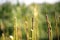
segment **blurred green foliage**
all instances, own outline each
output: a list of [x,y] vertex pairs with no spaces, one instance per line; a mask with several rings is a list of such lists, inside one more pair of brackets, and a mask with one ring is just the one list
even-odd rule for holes
[[[24,27],[23,23],[26,21],[31,22],[33,22],[31,20],[33,16],[33,11],[31,7],[35,6],[34,5],[34,4],[34,3],[30,5],[27,6],[24,4],[21,5],[19,4],[14,5],[10,3],[5,3],[1,5],[0,6],[0,24],[2,20],[3,22],[5,25],[3,25],[7,28],[4,28],[8,30],[6,30],[7,32],[5,33],[10,32],[7,34],[12,35],[13,31],[13,29],[14,23],[13,25],[14,21],[14,16],[16,16],[18,21],[18,23],[19,21],[21,25],[20,25],[23,29]],[[46,32],[48,31],[47,27],[46,18],[46,13],[49,17],[49,21],[50,20],[53,32],[53,37],[55,34],[55,13],[57,17],[57,20],[60,15],[60,2],[57,3],[53,4],[44,3],[42,4],[35,4],[36,5],[38,6],[38,12],[39,16],[38,14],[39,18],[38,16],[39,22],[38,20],[39,24],[38,25],[40,38],[43,38],[41,39],[46,38],[48,37],[46,37],[48,33]],[[25,35],[26,37],[25,31],[24,33],[24,29],[22,31],[23,35],[23,39]],[[59,29],[60,32],[60,23],[58,23]],[[30,24],[29,22],[29,26],[32,26]],[[1,35],[1,34],[0,33],[0,35]]]

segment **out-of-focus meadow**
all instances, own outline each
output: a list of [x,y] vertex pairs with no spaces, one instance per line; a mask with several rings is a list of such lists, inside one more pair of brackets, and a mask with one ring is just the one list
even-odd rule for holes
[[41,4],[33,3],[27,6],[23,3],[21,6],[19,3],[15,4],[15,5],[8,2],[5,3],[0,5],[0,40],[49,40],[47,39],[52,40],[59,40],[60,36],[60,2],[54,3],[56,4],[51,4],[45,3]]

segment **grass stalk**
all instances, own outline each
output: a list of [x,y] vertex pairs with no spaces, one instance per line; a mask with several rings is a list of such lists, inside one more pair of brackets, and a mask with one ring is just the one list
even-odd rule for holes
[[48,15],[46,15],[46,19],[48,27],[48,40],[53,40],[52,35],[52,29],[50,21],[48,19]]
[[56,15],[55,13],[55,21],[56,27],[55,28],[57,40],[59,40],[59,33],[58,22]]

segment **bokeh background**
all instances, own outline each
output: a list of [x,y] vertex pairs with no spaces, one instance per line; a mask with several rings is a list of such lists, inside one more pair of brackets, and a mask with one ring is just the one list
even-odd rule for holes
[[[5,1],[7,2],[3,1],[5,2],[0,1],[0,40],[48,40],[48,34],[50,31],[48,33],[49,28],[48,30],[48,26],[51,26],[50,30],[51,28],[52,31],[51,32],[52,34],[50,35],[53,35],[49,37],[51,38],[52,37],[52,39],[53,40],[59,40],[60,36],[60,1],[56,2],[52,2],[52,0],[50,3],[48,2],[47,1],[42,3],[43,2],[39,3],[41,2],[35,2],[33,1],[30,5],[27,0],[25,4],[22,0],[21,2],[18,0],[17,0],[15,4],[14,4],[13,0],[12,3],[8,0]],[[46,17],[46,13],[48,17],[48,20],[50,23],[51,24],[47,23]]]

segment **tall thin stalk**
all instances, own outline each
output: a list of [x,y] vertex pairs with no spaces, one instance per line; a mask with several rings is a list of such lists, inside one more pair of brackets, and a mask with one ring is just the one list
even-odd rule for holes
[[55,28],[57,40],[59,40],[59,32],[58,23],[57,18],[55,13],[55,21],[56,27]]
[[[32,38],[33,28],[33,16],[32,19],[32,23],[31,34],[31,38]],[[31,39],[31,40],[32,40],[33,39]]]
[[[38,40],[38,31],[40,31],[38,30],[38,9],[37,9],[37,5],[34,5],[34,9],[33,9],[34,14],[33,14],[33,19],[32,20],[35,21],[33,22],[32,27],[33,28],[33,31],[32,31],[32,40]],[[34,20],[33,20],[34,19]]]
[[18,39],[18,40],[22,40],[22,31],[20,25],[20,23],[17,24],[19,24],[18,27],[17,31]]
[[14,40],[18,40],[17,28],[17,18],[15,16],[14,21],[15,19],[14,28]]
[[29,40],[29,33],[28,26],[28,22],[26,20],[25,23],[26,30],[25,33],[26,31],[27,40]]
[[48,15],[46,15],[46,19],[48,27],[48,40],[53,40],[52,37],[52,29],[50,21],[48,19]]

